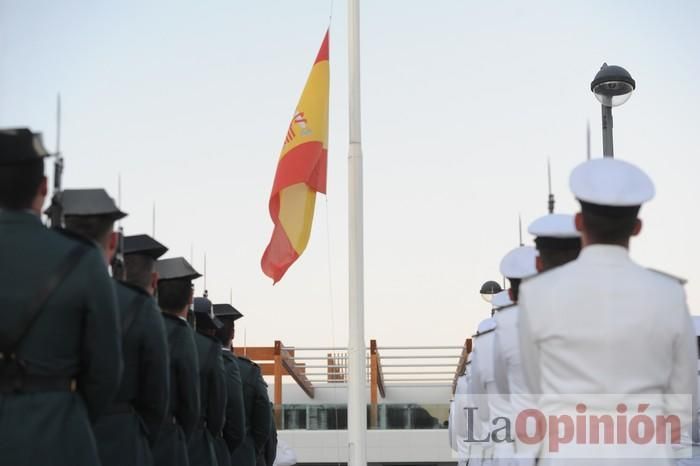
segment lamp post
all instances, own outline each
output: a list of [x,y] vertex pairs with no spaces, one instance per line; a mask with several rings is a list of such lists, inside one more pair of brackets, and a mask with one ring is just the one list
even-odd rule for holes
[[491,304],[494,295],[502,291],[501,286],[497,282],[493,281],[487,281],[481,286],[480,293],[483,300]]
[[597,99],[601,103],[602,117],[603,149],[603,155],[606,157],[614,157],[613,142],[613,127],[612,108],[623,104],[631,97],[632,93],[636,87],[635,81],[627,70],[619,66],[603,64],[591,84],[591,90]]

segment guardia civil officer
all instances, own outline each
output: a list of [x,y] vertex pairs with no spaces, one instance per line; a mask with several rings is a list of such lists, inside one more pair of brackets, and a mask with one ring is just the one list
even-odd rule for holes
[[217,330],[224,325],[213,315],[213,303],[206,297],[196,297],[193,306],[196,324],[195,341],[199,363],[200,401],[201,413],[199,422],[188,444],[188,449],[191,466],[214,466],[218,465],[215,442],[215,438],[221,438],[225,419],[226,399],[226,386],[223,362],[220,345],[217,339],[213,336]]
[[[258,466],[273,466],[276,456],[278,441],[277,431],[274,416],[272,416],[270,424],[270,433],[262,452],[258,452],[257,463]],[[270,410],[273,414],[273,405],[270,403]]]
[[3,311],[0,323],[0,463],[14,466],[47,465],[86,466],[100,463],[90,423],[108,407],[118,388],[122,367],[120,332],[117,307],[113,286],[106,267],[107,257],[92,243],[67,237],[42,225],[40,217],[47,193],[43,159],[47,154],[38,135],[27,129],[0,130],[0,280],[0,307]]
[[[169,250],[168,248],[150,236],[145,234],[124,236],[124,263],[126,274],[124,282],[139,288],[151,296],[155,296],[159,277],[156,267],[156,261]],[[157,302],[153,303],[157,306]]]
[[[532,393],[590,395],[586,412],[595,415],[599,410],[615,412],[616,407],[607,405],[601,394],[616,395],[623,403],[631,395],[657,396],[670,401],[670,394],[696,394],[696,345],[683,287],[678,279],[642,267],[629,258],[630,237],[639,234],[642,224],[638,217],[640,206],[654,196],[654,186],[648,176],[636,166],[617,158],[592,159],[580,165],[570,175],[570,188],[582,206],[575,218],[576,227],[581,231],[583,249],[576,260],[526,281],[521,287],[519,303],[520,311],[518,327],[521,346],[521,356],[527,383]],[[658,443],[654,442],[632,446],[647,458],[661,457],[661,460],[635,459],[634,464],[673,464],[673,452],[667,442]],[[542,464],[564,464],[575,445],[562,444],[556,453],[545,448]],[[543,397],[538,406],[544,413],[553,410],[553,397]],[[645,414],[654,420],[660,407],[657,397]],[[597,460],[596,464],[631,464],[621,459],[609,458]],[[596,445],[591,453],[600,451]]]
[[[233,465],[252,466],[257,465],[257,454],[263,452],[267,440],[270,434],[270,424],[272,420],[269,397],[267,391],[267,385],[264,380],[259,366],[249,359],[243,356],[236,356],[243,384],[243,392],[245,412],[245,435],[242,444],[232,452],[231,460]],[[235,336],[235,322],[231,320],[231,337]]]
[[[164,324],[153,297],[140,288],[114,281],[119,310],[124,370],[118,393],[111,405],[94,425],[94,430],[102,466],[139,465],[152,465],[149,432],[144,426],[150,426],[155,434],[165,420],[169,391],[169,372]],[[117,249],[118,235],[114,230],[114,222],[126,216],[103,189],[69,189],[62,192],[60,197],[66,230],[95,242],[109,259],[113,258]]]
[[170,366],[170,392],[168,413],[162,430],[153,448],[155,466],[189,466],[187,444],[200,420],[200,404],[199,367],[193,331],[186,319],[193,297],[193,280],[201,276],[183,257],[157,260],[156,269],[159,276],[157,292],[159,306],[161,310],[169,346]]
[[[167,252],[168,248],[154,239],[147,235],[134,235],[124,237],[124,263],[126,274],[124,283],[142,295],[146,295],[146,307],[150,309],[144,313],[151,319],[155,314],[155,321],[149,321],[150,325],[143,326],[144,338],[151,336],[150,341],[143,341],[143,348],[149,348],[146,365],[142,369],[145,393],[141,393],[137,398],[135,406],[145,425],[150,445],[154,444],[167,415],[167,404],[170,394],[169,382],[170,372],[169,350],[165,329],[165,325],[162,320],[161,313],[154,296],[157,285],[158,274],[155,270],[155,264],[157,259]],[[151,398],[161,396],[161,400],[156,401]],[[164,403],[164,412],[159,411]],[[132,327],[138,324],[134,322]]]
[[245,435],[246,425],[243,391],[243,386],[237,360],[231,350],[231,344],[234,334],[234,324],[235,320],[242,317],[241,313],[230,304],[213,304],[214,315],[222,322],[223,326],[216,332],[216,336],[221,346],[225,372],[227,398],[226,407],[226,417],[223,431],[224,449],[217,441],[217,456],[219,460],[219,466],[231,463],[230,453],[235,451],[243,441]]

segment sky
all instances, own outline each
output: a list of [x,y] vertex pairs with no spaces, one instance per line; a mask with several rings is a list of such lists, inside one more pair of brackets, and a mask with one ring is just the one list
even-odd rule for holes
[[[213,302],[232,302],[245,316],[238,328],[237,345],[270,346],[276,338],[295,346],[345,346],[347,342],[347,192],[348,112],[346,3],[342,1],[174,1],[0,0],[0,127],[28,126],[43,133],[48,147],[54,150],[56,94],[62,97],[61,150],[65,157],[64,188],[103,187],[116,199],[121,176],[121,206],[130,215],[122,222],[126,234],[151,233],[155,206],[155,237],[171,249],[166,257],[185,256],[203,273],[206,253],[206,287]],[[699,130],[700,126],[700,1],[562,1],[374,0],[361,4],[361,65],[365,219],[365,336],[385,345],[461,345],[490,310],[477,293],[484,280],[501,280],[497,267],[502,256],[518,244],[518,215],[525,226],[547,210],[547,158],[551,163],[557,213],[575,213],[577,206],[568,189],[568,173],[586,158],[586,124],[590,121],[592,155],[601,155],[600,106],[590,91],[590,82],[603,62],[625,66],[637,82],[637,89],[627,104],[614,109],[615,156],[636,164],[651,174],[658,196],[641,210],[645,228],[630,248],[637,262],[689,279],[686,287],[691,313],[700,314],[700,242]],[[260,270],[260,259],[273,228],[267,207],[276,165],[289,122],[323,36],[329,24],[331,81],[328,194],[318,198],[313,230],[307,250],[276,286]],[[197,294],[204,290],[204,279],[198,280]]]

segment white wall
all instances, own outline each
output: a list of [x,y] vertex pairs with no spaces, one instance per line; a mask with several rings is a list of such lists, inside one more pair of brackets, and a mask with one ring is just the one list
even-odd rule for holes
[[[406,462],[414,463],[423,462],[452,462],[456,461],[452,456],[452,452],[448,445],[448,435],[447,430],[372,430],[367,432],[367,461],[371,463]],[[278,433],[279,437],[289,444],[296,453],[298,463],[344,463],[348,462],[347,431],[323,431],[285,430]]]

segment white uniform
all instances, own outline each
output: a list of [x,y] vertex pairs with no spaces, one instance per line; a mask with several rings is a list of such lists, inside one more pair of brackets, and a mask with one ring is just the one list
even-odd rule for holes
[[[625,248],[611,245],[592,245],[584,248],[577,260],[526,281],[521,286],[519,304],[520,312],[518,325],[523,369],[531,393],[561,394],[695,394],[697,362],[696,342],[683,288],[678,281],[639,266],[631,260]],[[594,464],[642,464],[642,461],[598,460]],[[673,455],[667,446],[661,445],[664,454]],[[653,464],[674,464],[670,459]],[[551,408],[542,402],[541,408],[546,411]],[[576,464],[574,460],[563,464]]]
[[510,305],[499,310],[494,316],[496,327],[494,339],[494,375],[497,391],[505,396],[510,404],[511,425],[515,442],[513,456],[519,461],[503,462],[498,464],[514,464],[523,465],[534,464],[539,448],[521,443],[515,433],[515,416],[524,410],[533,407],[533,402],[525,380],[520,357],[520,349],[517,325],[519,310],[518,305]]
[[467,405],[468,383],[469,385],[471,358],[471,352],[468,356],[467,364],[465,368],[465,374],[458,378],[456,387],[454,400],[451,402],[449,427],[450,445],[457,456],[459,466],[465,466],[469,457],[469,445],[465,440],[467,437],[467,430],[466,413],[464,409]]
[[470,403],[477,408],[476,415],[474,438],[486,440],[474,446],[472,457],[481,457],[484,464],[491,464],[490,460],[493,455],[493,449],[495,445],[490,438],[493,426],[490,421],[497,417],[507,415],[508,409],[506,400],[496,400],[496,392],[493,371],[493,341],[495,326],[495,322],[491,317],[480,322],[477,333],[473,338],[474,346],[472,360],[472,373],[469,387]]
[[[692,433],[688,432],[684,433],[684,440],[691,443],[693,446],[693,454],[692,458],[680,460],[677,466],[700,466],[700,444],[697,437],[698,435],[697,430],[700,423],[700,414],[697,410],[695,414],[696,430],[696,437],[694,442],[692,439]],[[696,336],[700,341],[700,317],[696,316],[692,316],[692,319]],[[699,358],[697,368],[699,393],[697,395],[697,399],[700,400],[700,360]]]

